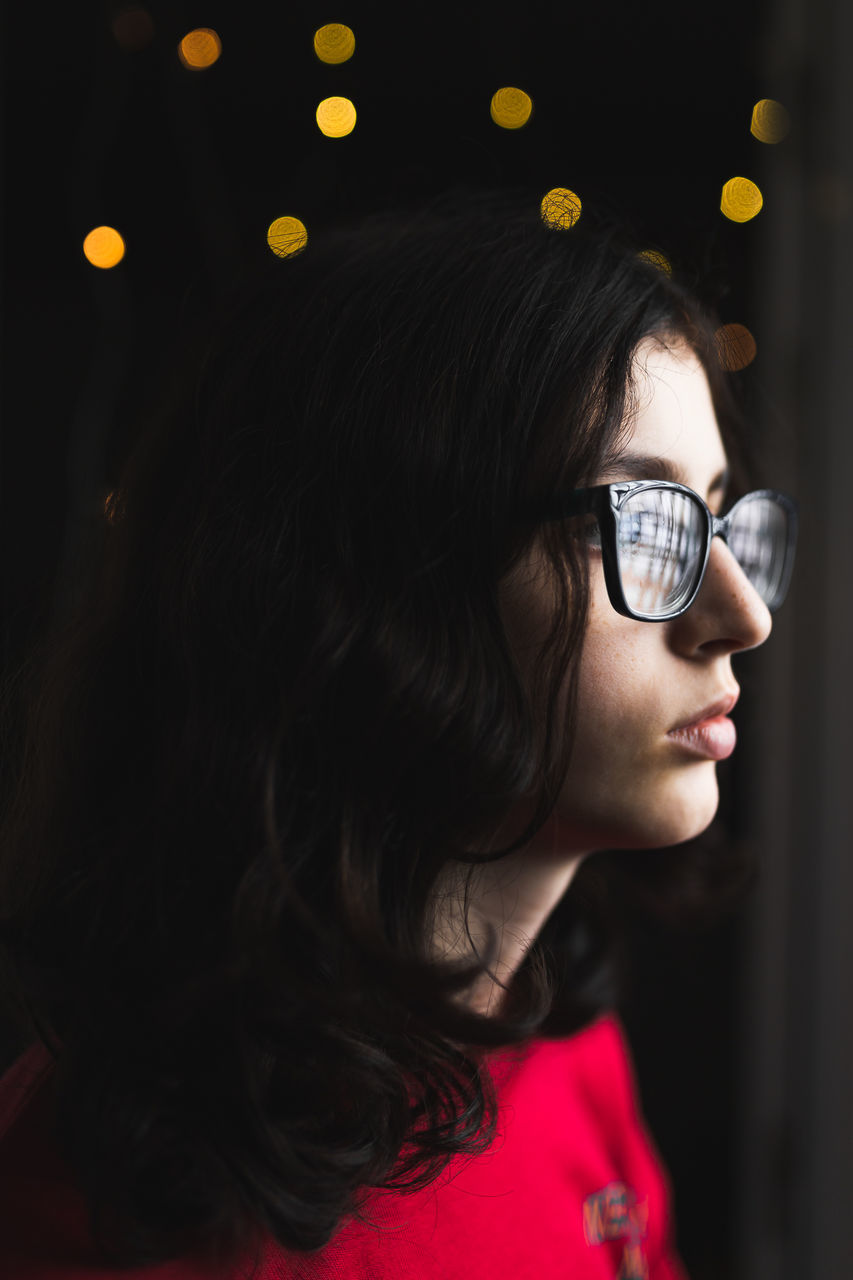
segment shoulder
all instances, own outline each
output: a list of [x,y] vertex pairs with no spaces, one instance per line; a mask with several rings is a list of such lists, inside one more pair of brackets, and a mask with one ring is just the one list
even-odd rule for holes
[[[627,1035],[618,1014],[608,1011],[599,1015],[591,1024],[572,1035],[555,1039],[539,1039],[533,1042],[524,1060],[527,1073],[534,1071],[543,1077],[585,1088],[597,1093],[615,1090],[616,1100],[626,1101],[625,1095],[634,1096],[634,1067]],[[498,1063],[498,1071],[507,1071],[502,1058]]]

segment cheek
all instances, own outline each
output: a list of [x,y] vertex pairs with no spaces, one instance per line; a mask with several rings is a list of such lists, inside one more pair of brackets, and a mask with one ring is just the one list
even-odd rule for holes
[[665,652],[664,637],[655,626],[623,617],[611,607],[602,587],[594,593],[578,671],[578,736],[596,737],[601,733],[612,732],[614,751],[619,749],[621,729],[660,717],[661,687]]
[[[680,842],[699,833],[712,819],[719,799],[713,762],[686,763],[669,750],[664,735],[684,707],[664,628],[626,618],[612,610],[599,567],[591,573],[591,600],[586,632],[577,670],[577,715],[572,758],[555,812],[563,850],[590,851],[597,848],[656,847]],[[555,601],[544,577],[531,572],[528,564],[523,580],[503,595],[503,612],[510,642],[525,678],[531,683],[538,666],[539,649],[547,632]]]
[[685,760],[670,749],[664,737],[677,714],[678,692],[661,629],[621,617],[611,610],[611,617],[593,615],[580,662],[576,729],[572,758],[558,805],[558,816],[565,835],[578,848],[656,847],[681,842],[698,834],[712,819],[719,803],[714,762]]
[[616,778],[621,789],[638,784],[642,776],[641,761],[661,722],[660,690],[652,655],[644,644],[628,644],[617,627],[593,636],[594,642],[585,646],[579,667],[576,729],[569,778],[576,777],[579,785],[595,793],[612,787]]

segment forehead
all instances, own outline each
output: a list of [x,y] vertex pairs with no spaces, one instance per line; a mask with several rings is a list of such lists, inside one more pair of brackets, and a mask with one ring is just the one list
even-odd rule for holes
[[665,348],[656,339],[645,339],[636,349],[632,370],[634,409],[627,422],[622,444],[626,452],[664,458],[685,476],[684,482],[699,492],[707,490],[713,477],[726,468],[726,456],[704,368],[693,350],[682,340],[671,339]]

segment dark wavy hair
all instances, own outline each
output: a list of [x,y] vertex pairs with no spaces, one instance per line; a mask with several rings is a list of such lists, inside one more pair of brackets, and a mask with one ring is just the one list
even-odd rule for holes
[[[683,336],[705,364],[725,442],[736,463],[739,409],[716,357],[712,313],[613,222],[588,214],[569,232],[544,225],[535,202],[464,193],[424,210],[372,216],[354,227],[313,231],[306,250],[242,284],[210,329],[203,353],[140,428],[97,522],[73,607],[44,631],[5,685],[6,784],[0,844],[3,997],[10,1015],[53,1054],[57,1139],[86,1196],[99,1249],[124,1266],[202,1252],[232,1259],[272,1236],[291,1250],[316,1251],[365,1206],[367,1188],[419,1189],[437,1177],[454,1154],[483,1152],[495,1135],[495,1097],[485,1058],[490,1049],[574,1033],[616,998],[610,906],[615,882],[677,899],[671,863],[651,891],[653,853],[583,867],[515,973],[500,1015],[480,1016],[460,998],[497,957],[495,934],[479,959],[439,960],[430,947],[441,870],[496,860],[530,841],[556,805],[572,748],[573,676],[585,627],[588,581],[567,521],[538,526],[518,519],[521,504],[588,483],[620,447],[632,402],[631,359],[645,336]],[[498,586],[540,535],[561,593],[532,690],[523,683],[503,626]],[[534,815],[512,843],[494,851],[488,839],[522,803]],[[697,901],[711,891],[681,848]],[[566,680],[568,726],[554,710]]]

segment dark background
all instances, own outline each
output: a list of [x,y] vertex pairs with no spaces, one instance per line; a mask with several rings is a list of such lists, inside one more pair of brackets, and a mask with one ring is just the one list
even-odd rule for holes
[[[771,77],[757,73],[762,14],[753,0],[700,10],[689,5],[549,4],[528,2],[472,6],[166,4],[124,5],[17,5],[3,18],[4,174],[2,518],[4,527],[3,662],[16,663],[42,620],[61,602],[86,516],[104,500],[124,449],[181,340],[239,274],[268,252],[266,230],[273,218],[291,213],[311,227],[403,199],[429,199],[454,183],[528,188],[535,202],[552,186],[569,186],[585,204],[619,210],[649,242],[667,253],[679,275],[715,300],[723,321],[745,324],[757,337],[759,357],[739,376],[747,398],[760,395],[761,353],[753,264],[774,213],[768,209],[741,226],[727,221],[718,209],[722,184],[736,174],[758,181],[798,145],[797,124],[778,146],[761,145],[748,131],[755,101],[785,96]],[[738,913],[708,936],[673,937],[639,921],[634,941],[635,991],[624,1011],[650,1127],[673,1175],[680,1247],[695,1280],[733,1274],[731,1219],[735,1030],[733,1001],[742,938]],[[749,788],[750,658],[744,663],[742,750],[723,774],[723,817],[735,840],[750,840],[743,798]],[[213,27],[223,40],[222,58],[207,71],[188,72],[177,58],[177,41],[195,26]],[[81,250],[86,232],[104,222],[122,231],[128,250],[120,266],[106,272],[89,266]],[[501,130],[489,117],[490,96],[505,84],[525,89],[534,101],[533,117],[520,131]],[[340,66],[323,65],[312,52],[313,31],[328,21],[346,22],[356,33],[356,55]],[[321,136],[313,117],[318,101],[334,93],[353,98],[359,116],[354,132],[341,140]],[[120,48],[111,24],[130,7],[145,8],[154,34],[136,50]]]

